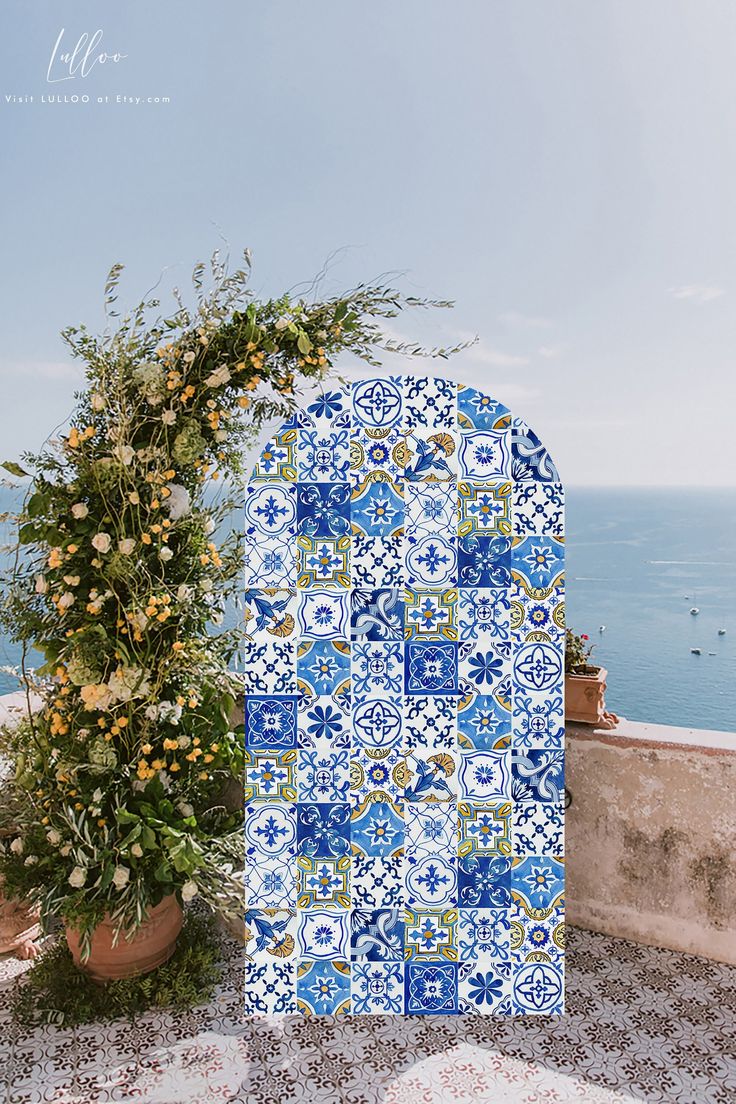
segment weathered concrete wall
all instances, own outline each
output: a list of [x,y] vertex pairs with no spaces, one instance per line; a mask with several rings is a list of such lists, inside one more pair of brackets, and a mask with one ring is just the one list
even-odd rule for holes
[[725,962],[736,963],[736,736],[622,722],[613,732],[596,731],[584,726],[568,726],[567,785],[573,801],[567,812],[566,831],[568,920],[574,925],[644,943],[690,952]]

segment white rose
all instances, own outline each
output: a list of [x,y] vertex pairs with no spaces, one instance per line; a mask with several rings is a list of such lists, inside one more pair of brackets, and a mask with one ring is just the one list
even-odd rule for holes
[[56,829],[52,829],[47,832],[47,839],[49,843],[53,846],[57,846],[61,840],[61,835]]
[[89,512],[87,505],[81,502],[73,505],[71,509],[72,516],[76,519],[80,520],[86,518]]
[[166,485],[170,493],[166,501],[166,506],[172,520],[177,520],[189,514],[190,510],[190,495],[186,488],[181,485],[173,483],[170,483]]
[[104,409],[106,405],[106,401],[103,395],[94,392],[91,396],[91,405],[94,410],[98,412]]
[[75,595],[70,592],[65,592],[58,601],[58,608],[64,610],[68,609],[75,603]]
[[18,837],[11,842],[10,847],[11,852],[18,855],[22,854],[24,847],[22,839]]
[[199,585],[201,592],[208,593],[212,591],[213,587],[212,580],[207,578],[202,578]]
[[161,416],[161,420],[164,425],[171,426],[175,425],[176,419],[176,413],[172,410],[168,409],[163,412]]
[[180,813],[181,811],[182,816],[187,818],[193,816],[194,812],[193,806],[189,803],[185,802],[180,802],[178,806]]
[[207,518],[204,524],[204,531],[206,535],[210,535],[214,532],[216,527],[214,522],[212,518]]
[[141,845],[136,842],[131,847],[131,853],[134,857],[139,858],[143,856],[143,850]]
[[134,552],[136,545],[135,539],[130,538],[123,538],[118,543],[119,552],[125,555],[129,555]]
[[275,323],[275,328],[277,331],[281,331],[287,328],[290,324],[290,320],[282,315]]
[[135,456],[135,449],[129,445],[120,445],[115,451],[116,458],[126,466],[129,466],[132,462]]
[[227,367],[223,365],[216,369],[205,381],[205,383],[208,387],[213,388],[219,387],[224,385],[230,381],[231,377],[230,373]]
[[183,359],[185,363],[190,363],[194,361],[196,356],[194,352],[190,350],[183,355]]
[[86,868],[79,866],[75,866],[68,878],[69,884],[74,888],[82,888],[85,884],[87,877],[87,872]]
[[163,546],[159,553],[159,557],[161,561],[166,562],[170,561],[173,557],[174,554],[172,550],[166,546]]
[[221,429],[215,432],[215,440],[219,443],[224,443],[228,438],[228,434],[227,430]]
[[24,866],[30,866],[35,865],[38,861],[38,857],[35,855],[28,855],[24,861]]
[[140,497],[138,491],[133,491],[128,495],[129,502],[133,505],[140,505]]
[[35,592],[38,594],[43,594],[47,593],[48,589],[48,584],[46,578],[42,575],[37,575],[35,582]]
[[121,889],[125,887],[129,880],[130,873],[129,869],[123,866],[116,866],[112,880],[117,889]]
[[182,886],[181,893],[182,899],[185,903],[191,900],[198,894],[198,887],[195,881],[189,880]]
[[110,535],[104,532],[99,532],[93,537],[91,542],[96,551],[103,553],[107,553],[110,549],[112,541]]
[[193,596],[193,590],[185,584],[180,584],[177,590],[177,601],[183,604],[191,600]]
[[60,848],[60,856],[66,857],[70,854],[72,847],[71,843],[67,843]]
[[168,701],[162,701],[158,707],[158,719],[164,722],[169,723],[175,726],[178,724],[182,714],[182,707],[176,703]]

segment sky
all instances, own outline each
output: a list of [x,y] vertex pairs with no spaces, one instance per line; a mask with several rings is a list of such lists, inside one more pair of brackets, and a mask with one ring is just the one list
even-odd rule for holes
[[[411,312],[396,321],[394,332],[409,339],[449,344],[477,334],[477,345],[436,370],[491,392],[534,426],[570,485],[734,485],[736,190],[736,5],[722,0],[371,0],[370,4],[332,0],[218,0],[218,4],[138,0],[4,0],[0,41],[0,225],[2,288],[0,303],[0,446],[5,460],[36,446],[68,416],[80,378],[58,335],[63,326],[81,321],[102,328],[102,284],[112,262],[127,265],[120,299],[133,305],[153,286],[186,285],[192,266],[216,247],[254,251],[253,291],[271,296],[313,278],[331,258],[322,289],[328,295],[389,272],[407,294],[453,298],[456,308],[435,317]],[[81,36],[101,31],[84,73],[63,60]],[[42,98],[77,95],[91,102],[42,102]],[[101,51],[126,57],[90,65]]]

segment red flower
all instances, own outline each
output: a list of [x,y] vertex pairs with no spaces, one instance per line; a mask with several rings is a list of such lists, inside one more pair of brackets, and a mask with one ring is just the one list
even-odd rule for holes
[[586,634],[581,634],[581,639],[584,640],[588,640],[589,638],[590,637]]

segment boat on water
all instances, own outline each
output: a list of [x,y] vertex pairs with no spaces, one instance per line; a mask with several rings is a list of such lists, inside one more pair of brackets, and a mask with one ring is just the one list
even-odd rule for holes
[[694,647],[690,649],[691,654],[697,655],[701,655],[702,653],[701,649],[697,647]]
[[694,615],[698,615],[700,611],[698,607],[691,607],[689,611],[691,615],[696,616]]
[[722,636],[726,634],[726,629],[721,627],[718,631],[718,636]]

